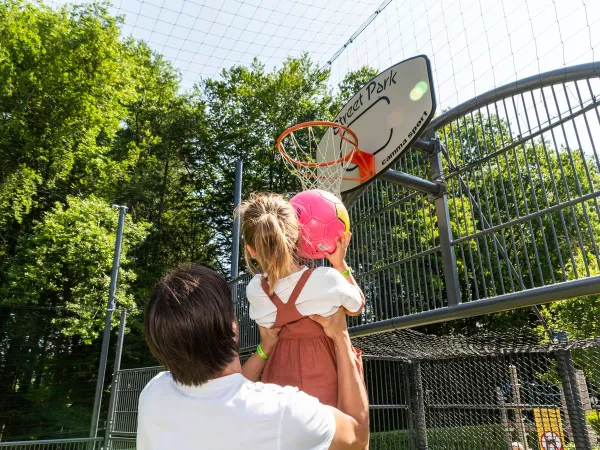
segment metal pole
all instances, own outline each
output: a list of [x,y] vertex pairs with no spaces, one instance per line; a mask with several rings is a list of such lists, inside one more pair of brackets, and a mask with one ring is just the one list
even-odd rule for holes
[[[514,410],[517,436],[518,439],[523,446],[525,450],[529,450],[527,439],[527,433],[525,425],[525,420],[521,409],[518,408]],[[521,405],[520,384],[518,376],[517,367],[513,364],[509,364],[509,371],[511,382],[511,386],[512,402],[517,405]]]
[[346,194],[342,194],[342,198],[343,202],[347,208],[349,210],[353,205],[360,197],[366,189],[365,185],[356,189],[351,192],[352,193]]
[[382,173],[379,178],[382,180],[410,188],[411,189],[431,195],[437,196],[442,192],[443,186],[438,183],[423,179],[407,173],[390,169]]
[[501,387],[496,387],[496,395],[498,403],[500,410],[503,433],[506,446],[506,450],[512,450],[510,429],[508,416],[507,411],[505,405],[505,401],[503,393]]
[[410,369],[412,363],[404,362],[403,365],[403,377],[409,381],[404,385],[404,389],[407,400],[408,412],[409,443],[409,446],[411,450],[416,448],[418,443],[418,439],[416,435],[415,419],[414,414],[414,408],[412,394],[412,387],[413,381],[411,375]]
[[115,359],[113,371],[113,376],[111,386],[111,394],[109,402],[107,421],[107,426],[104,439],[104,448],[105,450],[109,448],[109,440],[114,424],[114,417],[115,407],[118,396],[118,391],[120,368],[124,338],[126,321],[126,310],[121,311],[120,322]]
[[111,387],[111,393],[109,402],[104,441],[104,450],[108,450],[110,445],[109,439],[114,425],[114,417],[116,401],[118,396],[119,376],[125,330],[126,318],[126,311],[122,310],[120,317],[120,323],[115,357]]
[[116,206],[119,210],[119,216],[111,278],[109,294],[102,345],[94,403],[92,417],[90,432],[90,437],[96,437],[97,435],[101,404],[104,380],[107,362],[112,317],[115,307],[115,294],[117,285],[118,273],[120,261],[125,215],[128,208],[124,206]]
[[[447,194],[444,188],[435,200],[435,205],[440,241],[440,248],[442,256],[448,306],[454,306],[461,303],[461,297],[455,251],[452,243],[453,239],[448,204]],[[433,135],[431,137],[435,147],[435,151],[430,158],[431,175],[433,180],[439,183],[444,183],[444,176],[441,155],[441,144],[438,138]]]
[[600,276],[594,276],[525,290],[502,295],[486,299],[462,303],[453,307],[445,307],[385,320],[379,322],[356,326],[350,329],[351,337],[357,337],[399,329],[411,328],[494,313],[562,300],[596,294],[600,293]]
[[414,419],[414,423],[416,431],[417,445],[417,450],[427,450],[428,446],[425,411],[425,405],[422,380],[421,367],[419,362],[416,362],[409,364],[409,371],[413,413]]
[[[570,349],[556,350],[557,363],[557,368],[562,382],[565,401],[574,442],[577,450],[591,450],[592,448],[584,410],[580,392],[577,383],[577,378]],[[564,332],[554,334],[555,338],[560,342],[566,344],[566,336]]]
[[429,140],[425,139],[421,139],[419,138],[414,142],[413,147],[414,148],[418,149],[418,150],[427,154],[432,154],[435,150],[434,144]]
[[233,235],[231,262],[231,279],[235,279],[239,274],[239,262],[240,240],[240,216],[237,209],[241,202],[242,186],[243,160],[236,161],[235,176],[234,199],[234,212]]

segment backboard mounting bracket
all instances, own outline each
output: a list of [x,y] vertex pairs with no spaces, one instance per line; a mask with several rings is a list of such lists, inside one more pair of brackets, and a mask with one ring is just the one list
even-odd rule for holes
[[[424,179],[407,173],[391,169],[381,173],[380,178],[385,181],[400,185],[419,192],[427,194],[430,199],[434,199],[446,193],[446,183],[443,177],[438,174],[432,173],[433,181]],[[437,137],[433,136],[426,139],[419,138],[415,142],[414,147],[424,152],[427,158],[435,157],[441,150],[441,143]]]
[[436,149],[433,140],[428,140],[420,138],[414,142],[413,147],[429,155],[434,153]]
[[433,196],[434,198],[444,193],[445,191],[445,183],[430,181],[411,175],[407,173],[391,169],[390,169],[380,174],[380,179],[389,182],[396,184]]

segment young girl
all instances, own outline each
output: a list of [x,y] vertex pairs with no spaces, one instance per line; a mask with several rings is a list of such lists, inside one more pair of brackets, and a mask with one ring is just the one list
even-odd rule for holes
[[[245,244],[245,255],[248,266],[255,275],[247,287],[247,295],[250,305],[250,317],[264,328],[281,328],[278,342],[268,357],[258,349],[259,353],[267,362],[262,377],[262,382],[294,386],[317,398],[324,404],[337,407],[337,378],[335,348],[318,323],[309,318],[310,315],[331,316],[342,306],[348,315],[359,315],[365,305],[365,299],[344,259],[350,238],[350,233],[337,241],[337,250],[332,254],[325,254],[332,266],[313,269],[300,265],[297,250],[300,237],[300,230],[295,209],[279,195],[263,194],[254,196],[241,206],[242,232]],[[355,349],[357,365],[362,374],[360,351]]]

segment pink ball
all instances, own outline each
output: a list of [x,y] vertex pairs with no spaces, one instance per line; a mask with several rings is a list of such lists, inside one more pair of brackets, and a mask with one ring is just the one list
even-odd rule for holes
[[319,259],[325,257],[323,252],[334,253],[336,246],[335,237],[342,237],[344,232],[348,232],[350,228],[349,214],[342,202],[333,194],[322,190],[314,189],[299,193],[289,201],[296,210],[301,228],[301,235],[299,247],[299,254],[302,258]]

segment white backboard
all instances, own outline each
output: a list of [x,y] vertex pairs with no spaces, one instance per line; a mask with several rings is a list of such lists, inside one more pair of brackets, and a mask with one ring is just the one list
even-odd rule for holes
[[[391,167],[394,163],[414,142],[433,117],[436,106],[430,63],[426,56],[422,55],[401,62],[380,73],[359,90],[337,115],[334,121],[348,127],[356,133],[359,143],[359,149],[375,155],[375,176]],[[341,140],[337,130],[330,129],[321,140],[319,145],[318,162],[335,160],[340,157]],[[347,193],[362,185],[358,180],[342,180],[341,193]],[[359,178],[358,167],[352,164],[346,168],[346,177]],[[332,137],[329,133],[334,133],[333,139],[334,145],[331,145]]]

